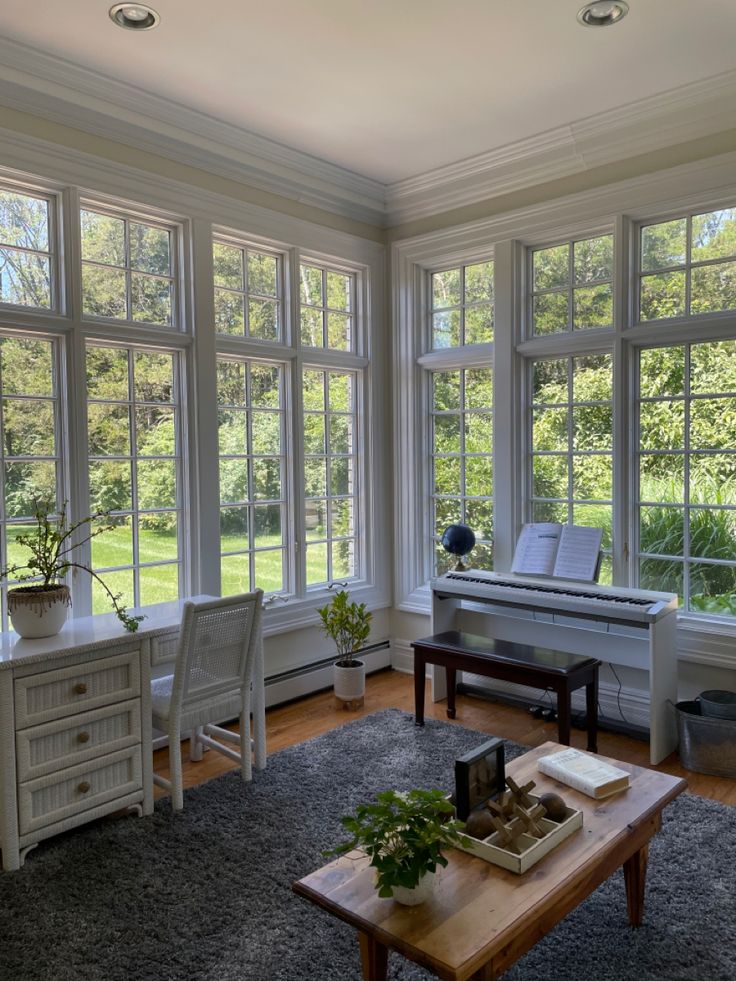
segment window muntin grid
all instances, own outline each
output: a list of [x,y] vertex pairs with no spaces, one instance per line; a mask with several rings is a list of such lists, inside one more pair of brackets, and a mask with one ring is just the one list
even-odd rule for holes
[[638,444],[638,566],[640,587],[676,592],[688,613],[736,617],[736,340],[726,340],[645,349],[639,353]]
[[356,456],[357,450],[357,373],[348,371],[309,368],[302,371],[302,393],[304,417],[304,470],[306,554],[306,581],[308,586],[357,577],[361,571],[357,532],[358,489]]
[[432,398],[431,424],[432,436],[431,471],[432,540],[434,553],[433,566],[436,574],[444,574],[457,560],[445,551],[440,542],[443,532],[450,524],[461,523],[469,525],[476,535],[476,544],[472,554],[472,564],[479,568],[492,569],[493,506],[493,417],[493,371],[487,367],[431,372]]
[[736,309],[736,207],[689,215],[640,227],[639,239],[639,318],[642,323],[680,317],[709,314]]
[[84,316],[105,318],[170,327],[174,324],[175,287],[174,256],[175,237],[173,229],[153,222],[102,211],[91,207],[82,207],[80,213],[82,271],[82,304]]
[[303,346],[355,352],[356,345],[355,324],[356,298],[356,275],[309,262],[302,262],[299,267],[300,291],[300,318],[301,342]]
[[530,322],[534,336],[607,327],[613,326],[613,234],[609,234],[559,244],[555,246],[531,250]]
[[488,260],[430,273],[430,318],[431,348],[435,350],[475,344],[492,342],[494,326],[494,264],[492,260]]
[[213,243],[213,257],[215,308],[215,329],[218,333],[275,342],[284,340],[283,321],[283,260],[278,254],[215,239]]
[[221,357],[217,360],[220,498],[220,557],[222,595],[231,595],[261,587],[266,593],[279,592],[287,587],[285,470],[285,417],[283,368],[279,365]]
[[[0,338],[0,451],[2,489],[0,519],[0,561],[4,569],[14,564],[23,565],[30,556],[28,550],[17,544],[17,535],[31,532],[36,526],[34,515],[37,503],[50,502],[53,508],[61,503],[59,398],[56,344],[50,340],[4,333]],[[6,600],[8,583],[2,582],[2,629],[8,629]]]
[[[170,351],[109,346],[88,342],[86,356],[90,507],[94,511],[112,511],[111,518],[104,522],[115,526],[92,541],[92,565],[113,593],[121,593],[126,606],[139,606],[175,599],[180,595],[181,565],[181,510],[180,387],[178,356]],[[110,606],[100,585],[93,583],[93,612],[106,612]]]
[[50,201],[46,198],[0,187],[0,304],[49,310],[53,305],[51,212]]
[[599,581],[606,584],[612,581],[613,458],[612,358],[608,353],[534,360],[531,365],[531,430],[530,479],[531,520],[537,522],[555,522],[603,528],[603,557]]

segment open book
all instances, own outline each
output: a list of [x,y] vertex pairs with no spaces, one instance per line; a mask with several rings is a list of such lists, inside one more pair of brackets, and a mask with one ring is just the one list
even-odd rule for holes
[[596,577],[603,529],[598,528],[550,523],[531,523],[524,525],[519,537],[511,568],[511,573],[551,576],[575,580],[594,581]]
[[627,788],[629,784],[629,776],[628,772],[586,753],[573,749],[567,749],[538,759],[538,767],[541,772],[595,799],[605,798]]

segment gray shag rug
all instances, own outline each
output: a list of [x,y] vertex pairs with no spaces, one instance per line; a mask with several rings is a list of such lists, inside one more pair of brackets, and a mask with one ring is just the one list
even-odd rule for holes
[[[234,772],[187,792],[184,812],[173,816],[167,800],[158,803],[153,817],[106,820],[50,840],[31,853],[22,871],[0,875],[0,979],[17,981],[358,981],[362,977],[354,931],[291,892],[292,882],[325,863],[321,852],[342,838],[339,817],[384,788],[452,787],[454,758],[486,741],[488,735],[430,720],[424,729],[415,728],[412,715],[389,709],[269,757],[267,769],[246,786]],[[628,927],[623,879],[620,870],[505,975],[503,981],[732,981],[736,976],[736,809],[685,794],[665,810],[663,829],[651,848],[644,926],[636,931]],[[392,981],[421,981],[430,975],[393,953],[388,973]],[[506,743],[507,759],[524,751],[518,745]]]

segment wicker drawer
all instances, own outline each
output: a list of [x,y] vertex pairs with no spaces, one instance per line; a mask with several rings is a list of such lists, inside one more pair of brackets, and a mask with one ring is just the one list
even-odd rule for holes
[[135,745],[140,742],[141,736],[140,700],[134,699],[22,730],[17,735],[17,764],[18,782],[24,782],[67,767]]
[[123,750],[19,785],[19,832],[23,835],[49,825],[65,821],[79,813],[134,792],[142,787],[141,752],[140,745]]
[[88,662],[84,664],[27,676],[15,680],[16,729],[20,729],[75,714],[81,711],[140,696],[140,677],[139,646],[127,651]]
[[171,663],[175,661],[177,656],[179,641],[179,629],[168,634],[158,636],[151,639],[151,664],[154,666],[165,663]]

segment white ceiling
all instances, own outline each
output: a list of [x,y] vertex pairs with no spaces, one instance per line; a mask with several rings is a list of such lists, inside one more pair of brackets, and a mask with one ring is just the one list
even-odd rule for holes
[[399,181],[736,67],[736,0],[630,0],[630,14],[618,25],[602,30],[584,29],[575,19],[582,0],[311,0],[210,0],[151,0],[161,15],[161,26],[147,33],[120,30],[108,19],[108,0],[5,0],[0,4],[0,34],[212,116],[383,183]]

